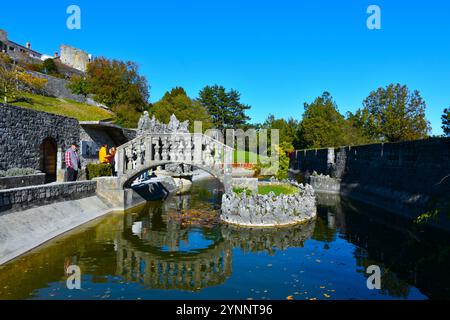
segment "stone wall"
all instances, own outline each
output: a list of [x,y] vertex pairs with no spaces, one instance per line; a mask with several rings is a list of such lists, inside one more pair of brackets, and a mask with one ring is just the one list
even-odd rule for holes
[[341,192],[362,201],[380,206],[391,211],[396,211],[412,217],[425,212],[448,204],[450,189],[450,138],[435,138],[424,140],[396,143],[377,144],[329,149],[296,151],[292,159],[291,167],[298,170],[307,175],[315,171],[320,174],[329,175],[334,178],[341,180]]
[[42,174],[37,174],[24,176],[4,177],[0,178],[0,190],[21,187],[34,186],[41,185],[45,184],[45,174],[41,173]]
[[12,212],[25,210],[34,207],[71,200],[76,200],[92,196],[95,196],[97,183],[94,181],[85,181],[83,182],[61,183],[13,189],[4,190],[0,190],[0,216]]
[[67,84],[69,83],[66,79],[58,78],[38,72],[28,71],[32,76],[43,79],[48,80],[42,92],[37,92],[40,94],[45,94],[45,95],[59,98],[68,99],[78,102],[83,103],[87,103],[87,98],[82,95],[73,94],[70,89],[67,88]]
[[313,187],[316,192],[329,193],[335,193],[339,194],[340,193],[341,185],[341,181],[338,179],[334,179],[328,176],[322,175],[314,175],[316,174],[309,176],[309,184]]
[[42,170],[41,165],[41,145],[45,139],[50,138],[56,143],[57,148],[63,152],[68,149],[72,142],[80,142],[80,134],[78,121],[74,119],[24,108],[8,105],[0,104],[0,170],[7,170],[11,168],[32,168],[38,170]]

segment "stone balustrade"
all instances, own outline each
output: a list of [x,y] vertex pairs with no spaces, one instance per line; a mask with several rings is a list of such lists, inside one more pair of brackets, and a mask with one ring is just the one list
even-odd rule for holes
[[220,142],[208,136],[201,134],[179,133],[146,133],[123,145],[117,149],[118,155],[118,175],[128,182],[135,177],[146,170],[154,169],[163,165],[175,163],[191,165],[207,171],[216,177],[224,183],[230,181],[229,185],[231,185],[231,168],[233,153],[233,149]]

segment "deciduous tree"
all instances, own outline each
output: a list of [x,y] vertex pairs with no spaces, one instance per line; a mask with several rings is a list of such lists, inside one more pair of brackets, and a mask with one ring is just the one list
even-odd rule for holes
[[89,84],[89,92],[95,95],[95,100],[108,106],[113,107],[119,105],[126,105],[134,108],[139,111],[143,111],[148,107],[149,89],[146,78],[140,75],[138,66],[133,62],[124,62],[116,60],[109,60],[105,58],[97,58],[87,66],[87,80]]
[[175,114],[179,121],[184,121],[188,120],[190,123],[190,130],[193,131],[194,127],[194,121],[201,121],[203,124],[203,129],[205,130],[213,127],[212,119],[205,108],[197,101],[194,100],[189,97],[184,89],[180,87],[176,87],[169,92],[166,92],[162,99],[154,104],[150,109],[150,113],[156,117],[160,122],[168,123],[172,114]]
[[302,119],[297,137],[297,146],[300,148],[314,148],[335,147],[352,144],[351,137],[351,127],[349,123],[342,114],[339,113],[338,108],[329,92],[324,92],[321,97],[316,98],[311,104],[305,103],[304,106],[305,111]]
[[430,131],[430,125],[425,116],[426,103],[417,90],[410,92],[407,86],[398,84],[392,84],[384,88],[380,88],[373,92],[363,101],[364,107],[356,112],[354,120],[355,126],[362,129],[366,135],[376,141],[387,142],[394,142],[427,138]]

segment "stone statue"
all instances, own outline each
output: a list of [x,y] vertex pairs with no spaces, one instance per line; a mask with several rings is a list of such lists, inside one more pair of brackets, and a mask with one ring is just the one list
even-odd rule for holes
[[182,133],[189,133],[189,122],[188,120],[183,122],[180,125],[179,132]]
[[138,123],[137,135],[140,136],[144,134],[150,130],[151,121],[150,119],[149,114],[146,110],[143,115],[140,119]]
[[180,123],[176,116],[173,113],[171,117],[170,116],[170,121],[168,125],[168,131],[172,133],[173,133],[177,132],[180,125]]
[[169,124],[164,124],[158,121],[154,116],[150,120],[149,114],[146,110],[143,115],[140,119],[138,124],[137,135],[140,136],[146,133],[156,133],[154,134],[161,133],[189,133],[189,121],[180,122],[174,114],[170,118]]

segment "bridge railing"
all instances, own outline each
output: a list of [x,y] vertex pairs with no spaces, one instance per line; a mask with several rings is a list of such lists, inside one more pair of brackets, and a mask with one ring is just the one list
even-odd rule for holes
[[149,133],[138,137],[117,148],[118,158],[118,176],[128,176],[146,169],[166,163],[177,163],[191,165],[202,168],[206,168],[220,179],[227,179],[231,175],[233,156],[233,149],[221,142],[203,134],[177,133],[163,133],[161,134]]

